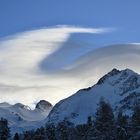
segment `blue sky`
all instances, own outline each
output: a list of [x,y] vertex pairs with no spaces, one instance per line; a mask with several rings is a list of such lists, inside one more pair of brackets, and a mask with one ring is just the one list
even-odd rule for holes
[[[33,103],[41,99],[45,99],[54,104],[60,100],[69,96],[76,92],[77,90],[91,86],[97,82],[99,78],[115,67],[119,69],[131,68],[140,74],[140,69],[137,64],[140,58],[140,44],[118,45],[106,47],[111,44],[136,43],[140,42],[140,7],[140,0],[0,0],[0,84],[0,102],[6,101],[12,103],[21,102],[29,105],[33,105]],[[24,97],[20,95],[24,93]],[[102,46],[107,46],[103,48]]]
[[139,15],[140,11],[139,4],[140,6],[140,1],[138,0],[80,0],[35,0],[25,0],[21,1],[17,0],[0,0],[0,37],[3,37],[17,33],[29,30],[36,29],[44,27],[59,25],[72,25],[88,27],[107,27],[116,29],[113,32],[106,34],[94,36],[83,34],[85,35],[74,36],[81,39],[85,38],[98,45],[109,44],[132,42],[139,42],[140,30],[139,26],[140,24],[140,19]]

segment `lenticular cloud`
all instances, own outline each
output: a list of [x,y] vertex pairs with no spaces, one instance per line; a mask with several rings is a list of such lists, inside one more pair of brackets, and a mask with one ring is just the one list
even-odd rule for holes
[[[62,47],[63,43],[67,42],[72,33],[99,33],[106,32],[108,29],[98,29],[88,28],[64,26],[56,26],[58,27],[46,28],[32,31],[28,31],[23,33],[8,37],[0,42],[0,95],[1,97],[0,102],[6,101],[11,103],[20,102],[31,105],[34,102],[40,99],[45,99],[55,103],[62,98],[67,96],[75,90],[73,87],[75,77],[73,78],[67,74],[62,74],[66,72],[60,70],[52,73],[50,72],[55,70],[49,68],[49,63],[45,68],[45,72],[43,72],[40,66],[41,62],[45,59],[47,62],[47,58]],[[52,59],[57,61],[57,64],[61,63],[58,58],[57,60],[54,55]],[[62,69],[66,69],[64,65]],[[67,57],[65,61],[67,61]]]
[[[76,39],[74,44],[69,41],[70,36],[74,33],[102,33],[110,30],[105,29],[97,29],[76,27],[64,26],[56,26],[58,27],[47,28],[31,31],[29,31],[9,37],[0,42],[0,102],[4,102],[4,101],[12,103],[19,102],[32,106],[36,102],[41,99],[47,100],[54,104],[60,100],[69,96],[81,88],[91,86],[96,83],[98,79],[109,71],[114,68],[122,69],[129,68],[135,71],[140,73],[140,69],[138,65],[140,58],[140,44],[127,44],[108,46],[89,52],[80,56],[75,56],[76,47],[81,48],[83,44],[76,43]],[[75,60],[69,63],[69,61],[74,55]]]

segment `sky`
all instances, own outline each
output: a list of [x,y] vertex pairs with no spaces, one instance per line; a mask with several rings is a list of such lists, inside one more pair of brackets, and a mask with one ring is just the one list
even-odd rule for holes
[[[88,36],[89,40],[96,41],[96,45],[100,45],[100,41],[103,44],[113,43],[128,42],[138,42],[140,34],[139,35],[140,27],[139,29],[140,21],[139,17],[140,9],[139,10],[140,0],[116,0],[118,1],[110,0],[69,0],[71,1],[61,0],[58,1],[54,0],[40,0],[42,1],[36,0],[37,1],[31,0],[26,0],[22,1],[16,0],[0,0],[0,37],[4,37],[8,35],[8,36],[13,34],[29,30],[38,29],[38,28],[54,26],[59,25],[69,25],[89,27],[98,28],[104,27],[109,28],[115,28],[116,32],[105,35],[99,36],[101,37]],[[86,38],[86,35],[83,35],[82,38]]]
[[71,1],[62,0],[58,1],[54,0],[26,0],[22,1],[16,0],[0,0],[0,93],[1,97],[0,102],[6,101],[12,103],[20,102],[32,106],[41,99],[45,99],[49,101],[53,104],[57,103],[60,100],[73,94],[79,89],[91,86],[97,82],[100,77],[115,67],[119,69],[131,68],[140,74],[140,70],[137,64],[139,59],[140,41],[140,27],[139,29],[140,21],[139,16],[140,10],[139,6],[140,2],[139,0],[119,0],[115,1],[111,0],[69,0]]

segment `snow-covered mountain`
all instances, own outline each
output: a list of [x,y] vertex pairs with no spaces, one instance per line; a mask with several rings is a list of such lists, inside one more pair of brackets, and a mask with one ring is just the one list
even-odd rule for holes
[[48,102],[44,100],[41,100],[36,106],[34,110],[31,110],[30,107],[24,105],[20,103],[14,104],[16,105],[11,105],[7,103],[0,103],[0,117],[7,119],[9,123],[9,125],[11,129],[12,133],[17,132],[22,132],[24,130],[28,130],[32,129],[37,128],[45,123],[42,121],[46,118],[52,108],[52,105]]
[[94,116],[96,111],[97,105],[101,97],[102,97],[112,105],[116,113],[120,110],[122,110],[125,114],[130,115],[131,115],[132,108],[136,101],[140,101],[140,76],[136,73],[129,69],[127,69],[120,71],[116,69],[114,69],[100,79],[94,86],[84,89],[80,90],[75,94],[57,103],[49,114],[47,120],[48,123],[54,123],[56,124],[66,118],[72,122],[76,124],[85,123],[87,120],[88,116]]
[[38,103],[36,105],[35,109],[31,110],[29,107],[24,105],[20,103],[14,104],[16,105],[11,105],[7,103],[1,103],[0,106],[0,118],[2,117],[7,119],[11,128],[12,133],[16,132],[20,132],[24,130],[29,130],[37,128],[45,124],[46,123],[54,123],[56,124],[66,118],[70,121],[76,124],[86,123],[88,116],[94,116],[97,108],[97,105],[101,97],[102,97],[112,105],[116,113],[120,110],[122,110],[125,114],[130,115],[131,115],[132,108],[135,103],[140,101],[140,75],[136,73],[129,69],[121,70],[114,69],[102,77],[94,86],[84,89],[79,90],[78,92],[71,96],[66,99],[59,101],[52,109],[52,105],[48,102],[44,100],[42,100]]

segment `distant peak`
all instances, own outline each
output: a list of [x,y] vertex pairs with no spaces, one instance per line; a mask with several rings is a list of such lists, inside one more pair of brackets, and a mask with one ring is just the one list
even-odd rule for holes
[[10,107],[12,105],[6,102],[2,102],[1,104],[0,102],[0,107]]
[[29,110],[31,110],[30,107],[25,105],[21,103],[17,103],[13,105],[13,107],[18,108],[23,108]]
[[24,107],[26,105],[19,103],[17,103],[12,106],[20,107]]
[[45,110],[50,109],[48,108],[52,108],[52,104],[45,100],[41,100],[37,103],[36,108],[36,109]]

